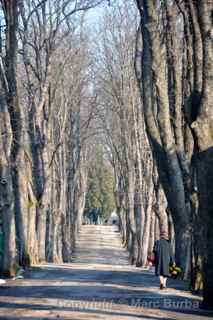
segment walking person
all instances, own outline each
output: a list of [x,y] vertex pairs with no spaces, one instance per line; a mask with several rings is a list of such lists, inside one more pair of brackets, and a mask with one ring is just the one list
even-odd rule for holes
[[162,289],[166,288],[167,279],[170,274],[169,269],[170,265],[175,266],[175,263],[171,248],[170,242],[169,235],[166,231],[162,231],[164,232],[161,232],[160,239],[155,242],[154,249],[153,249],[155,256],[155,272],[156,276],[159,276],[160,282],[160,289]]

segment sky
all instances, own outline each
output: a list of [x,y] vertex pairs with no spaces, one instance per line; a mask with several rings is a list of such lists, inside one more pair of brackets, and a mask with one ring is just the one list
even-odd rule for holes
[[87,12],[87,16],[88,22],[91,24],[89,25],[93,27],[97,26],[99,19],[103,16],[105,11],[108,9],[112,8],[113,10],[113,3],[119,4],[122,1],[118,0],[110,0],[111,4],[110,7],[107,0],[105,0],[102,5],[99,6],[93,9],[89,10],[88,14]]
[[87,16],[87,20],[88,22],[91,27],[95,27],[98,23],[99,19],[103,16],[104,12],[106,9],[106,5],[102,5],[102,6],[97,7],[88,11]]

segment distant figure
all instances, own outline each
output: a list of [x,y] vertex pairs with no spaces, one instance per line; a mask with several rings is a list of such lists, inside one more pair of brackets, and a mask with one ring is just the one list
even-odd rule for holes
[[107,222],[108,225],[119,225],[119,218],[116,212],[114,210],[110,215]]
[[170,274],[169,269],[170,265],[175,266],[175,263],[171,248],[170,241],[169,243],[170,238],[167,232],[163,231],[161,234],[160,239],[155,242],[154,249],[153,249],[155,256],[155,272],[156,276],[159,276],[160,282],[160,289],[162,289],[166,288],[167,277],[171,275]]
[[97,208],[93,210],[93,222],[96,226],[98,223],[98,219],[99,211]]
[[97,225],[98,224],[99,210],[100,209],[95,208],[85,214],[85,220],[87,224],[93,224]]

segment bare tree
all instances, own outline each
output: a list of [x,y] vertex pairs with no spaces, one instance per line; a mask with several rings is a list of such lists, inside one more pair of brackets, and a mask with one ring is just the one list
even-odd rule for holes
[[[155,1],[139,1],[137,3],[141,18],[141,27],[138,35],[137,44],[138,50],[136,68],[142,96],[147,130],[152,144],[153,154],[157,163],[159,176],[165,192],[174,222],[176,242],[176,254],[177,262],[185,268],[185,276],[190,270],[190,245],[193,231],[193,270],[196,283],[196,271],[204,270],[204,306],[213,306],[209,298],[213,287],[212,282],[208,280],[212,262],[211,253],[212,233],[209,228],[211,224],[211,217],[210,213],[212,206],[210,198],[212,188],[209,181],[211,174],[210,164],[212,143],[211,126],[211,109],[209,105],[212,94],[210,90],[210,72],[212,72],[212,50],[211,46],[212,34],[212,1],[160,1],[158,6]],[[198,282],[195,287],[199,288]]]
[[[120,226],[123,236],[124,245],[127,246],[130,252],[130,260],[138,266],[145,265],[147,261],[148,252],[150,247],[150,234],[154,200],[153,168],[154,166],[151,152],[145,130],[143,115],[141,111],[140,98],[136,79],[134,71],[134,61],[135,45],[134,41],[137,28],[137,14],[133,2],[131,6],[123,5],[117,6],[113,11],[106,13],[102,29],[101,45],[99,44],[98,53],[98,63],[96,72],[96,76],[98,80],[96,87],[98,91],[99,113],[100,126],[104,132],[104,136],[103,143],[105,143],[110,154],[111,162],[114,168],[115,182],[115,196],[118,213],[120,217]],[[156,234],[155,229],[152,244]]]

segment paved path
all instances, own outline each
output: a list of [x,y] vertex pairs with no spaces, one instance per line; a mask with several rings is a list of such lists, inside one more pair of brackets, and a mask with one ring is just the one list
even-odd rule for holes
[[161,319],[198,319],[212,319],[209,314],[198,309],[198,305],[201,298],[192,295],[185,290],[186,284],[180,281],[169,280],[169,288],[164,291],[158,289],[158,279],[150,272],[129,265],[127,252],[122,248],[120,236],[115,227],[95,226],[83,226],[73,259],[73,263],[57,265],[49,264],[36,266],[26,273],[23,280],[9,280],[6,286],[0,288],[0,320],[45,320],[49,319],[96,320],[108,319],[112,320]]

